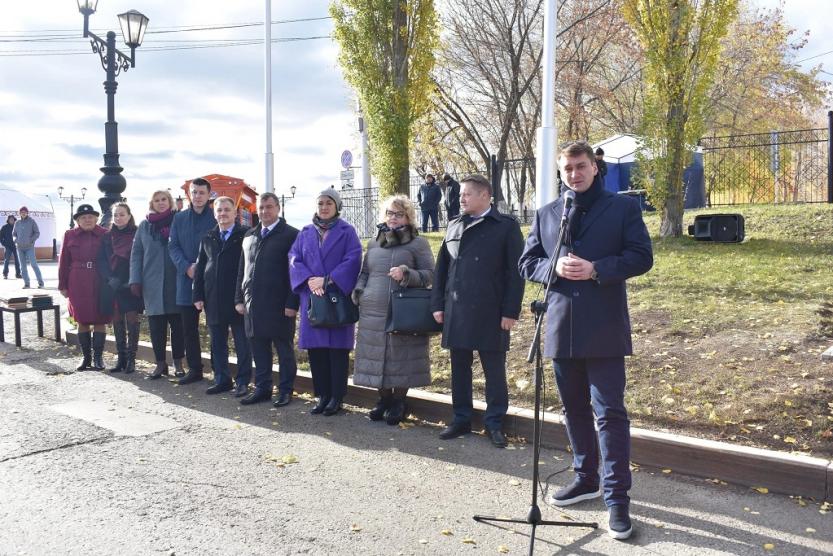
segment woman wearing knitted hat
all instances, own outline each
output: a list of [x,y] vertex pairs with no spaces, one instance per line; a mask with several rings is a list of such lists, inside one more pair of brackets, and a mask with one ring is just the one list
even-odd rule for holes
[[313,379],[314,391],[319,400],[310,413],[331,416],[340,411],[347,388],[349,353],[354,347],[355,324],[332,328],[312,327],[307,313],[312,295],[323,296],[327,287],[336,288],[346,296],[350,296],[356,284],[361,264],[362,248],[355,228],[339,217],[342,206],[340,195],[333,187],[321,192],[317,199],[317,210],[311,222],[300,231],[289,253],[291,287],[300,297],[300,314],[299,348],[308,350],[310,367]]

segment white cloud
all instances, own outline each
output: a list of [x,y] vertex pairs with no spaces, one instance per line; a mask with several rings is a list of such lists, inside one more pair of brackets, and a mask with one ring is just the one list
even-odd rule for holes
[[[165,51],[137,50],[137,66],[120,75],[114,111],[119,127],[119,149],[128,187],[125,195],[142,215],[150,191],[171,187],[175,191],[185,180],[201,174],[222,173],[242,178],[259,190],[263,190],[265,138],[263,98],[263,55],[261,45],[229,48]],[[5,4],[0,32],[21,31],[30,36],[37,30],[56,29],[78,34],[78,39],[49,43],[3,43],[0,50],[84,50],[86,54],[70,56],[16,57],[0,56],[0,183],[38,194],[54,193],[60,184],[72,192],[88,187],[88,199],[101,197],[96,188],[103,160],[106,99],[102,85],[104,72],[86,40],[80,37],[83,20],[72,1],[47,1]],[[329,39],[277,44],[273,46],[273,141],[276,192],[288,194],[290,185],[298,186],[297,198],[288,203],[287,214],[295,224],[305,223],[312,212],[316,192],[338,181],[339,155],[346,148],[359,152],[351,94],[336,63],[337,46]],[[152,0],[100,1],[98,12],[89,21],[96,33],[110,27],[122,41],[116,14],[134,7],[150,18],[149,31],[178,26],[263,21],[263,2],[221,2]],[[146,35],[144,48],[161,45],[161,41],[253,37],[262,37],[262,26],[241,29]],[[312,0],[301,3],[273,2],[273,20],[327,16],[328,0]],[[332,25],[329,20],[273,26],[273,37],[327,35]],[[67,221],[69,208],[54,200],[59,222]]]

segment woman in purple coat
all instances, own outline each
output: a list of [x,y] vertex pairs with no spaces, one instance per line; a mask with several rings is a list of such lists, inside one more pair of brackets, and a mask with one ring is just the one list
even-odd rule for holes
[[77,209],[76,213],[73,217],[78,226],[65,232],[59,262],[59,281],[58,288],[61,294],[68,299],[68,311],[78,325],[78,339],[84,358],[75,370],[97,369],[104,370],[103,353],[105,338],[105,325],[111,321],[112,317],[99,311],[98,294],[100,281],[96,266],[99,250],[106,230],[97,224],[98,213],[90,204],[82,204]]
[[349,355],[354,346],[355,324],[334,328],[318,328],[311,326],[307,314],[311,295],[323,295],[327,284],[332,284],[349,298],[356,284],[361,265],[362,247],[355,230],[350,224],[339,218],[342,204],[340,196],[334,188],[323,190],[318,199],[318,208],[312,223],[301,230],[289,252],[291,288],[300,296],[300,320],[299,348],[308,350],[310,367],[313,379],[314,391],[319,400],[310,413],[330,416],[336,414],[341,409],[347,386]]

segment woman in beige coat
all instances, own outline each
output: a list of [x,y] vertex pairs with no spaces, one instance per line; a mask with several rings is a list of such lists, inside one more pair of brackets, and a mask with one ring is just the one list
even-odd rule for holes
[[353,380],[354,384],[375,388],[379,390],[380,399],[370,413],[371,420],[378,421],[384,419],[390,425],[397,425],[406,415],[405,398],[409,388],[430,384],[429,336],[389,335],[385,331],[391,292],[402,288],[429,287],[433,279],[434,259],[429,243],[417,234],[414,204],[402,194],[383,200],[381,212],[382,219],[376,239],[369,242],[358,281],[353,296],[360,308]]

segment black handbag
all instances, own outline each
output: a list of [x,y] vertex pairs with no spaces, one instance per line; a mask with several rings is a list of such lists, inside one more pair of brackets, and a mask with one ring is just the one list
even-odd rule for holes
[[442,332],[443,325],[435,321],[431,309],[431,290],[424,288],[404,288],[391,292],[389,308],[386,325],[386,332],[393,334],[420,335],[433,335]]
[[327,284],[325,288],[325,292],[323,296],[311,294],[307,315],[311,326],[319,328],[336,328],[356,323],[359,319],[359,310],[348,295],[344,295],[334,284]]

